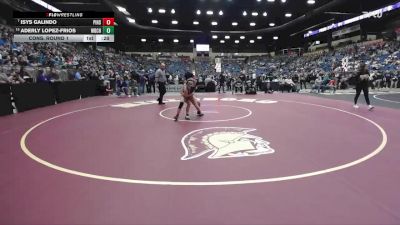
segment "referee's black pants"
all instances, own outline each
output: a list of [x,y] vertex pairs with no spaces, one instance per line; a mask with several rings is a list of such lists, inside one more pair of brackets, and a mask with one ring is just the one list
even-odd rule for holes
[[361,92],[362,91],[363,91],[365,99],[367,104],[370,105],[369,92],[369,86],[368,82],[361,82],[356,85],[356,95],[354,99],[354,103],[357,104],[359,96],[360,96]]
[[160,104],[163,103],[163,98],[166,92],[166,86],[164,82],[159,82],[158,85],[159,92],[159,96],[158,101]]

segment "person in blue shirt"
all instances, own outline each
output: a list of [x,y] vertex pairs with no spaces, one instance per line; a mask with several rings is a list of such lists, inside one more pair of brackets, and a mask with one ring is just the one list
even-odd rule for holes
[[45,74],[44,70],[39,70],[38,73],[38,77],[37,75],[36,82],[39,83],[49,83],[50,81],[49,77]]
[[121,92],[124,92],[126,96],[131,97],[131,95],[129,93],[129,85],[127,81],[127,80],[120,76],[118,76],[117,79],[116,84],[117,96],[119,97],[121,96]]
[[81,75],[79,71],[76,71],[74,78],[74,80],[81,80],[82,79]]
[[76,69],[74,76],[74,80],[78,80],[76,81],[82,80],[82,77],[78,69]]

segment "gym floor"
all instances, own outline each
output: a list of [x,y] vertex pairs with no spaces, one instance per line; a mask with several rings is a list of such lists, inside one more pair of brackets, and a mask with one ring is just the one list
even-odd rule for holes
[[185,121],[183,113],[179,122],[172,121],[180,96],[168,94],[165,107],[156,104],[154,96],[132,98],[98,97],[69,102],[0,118],[0,171],[0,224],[322,224],[400,224],[400,196],[398,192],[400,171],[400,109],[400,94],[394,93],[377,95],[372,101],[378,107],[370,113],[360,97],[360,109],[352,109],[352,94],[325,95],[276,93],[255,95],[209,94],[198,94],[205,116],[197,119],[193,108],[191,121]]

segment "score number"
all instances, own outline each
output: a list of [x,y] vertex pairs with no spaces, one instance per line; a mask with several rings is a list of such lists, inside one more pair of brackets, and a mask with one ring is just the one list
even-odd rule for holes
[[114,22],[115,22],[114,18],[103,18],[103,24],[101,25],[106,26],[114,26]]
[[103,26],[103,32],[101,33],[108,35],[114,34],[114,27],[112,26]]
[[114,18],[103,18],[103,26],[102,33],[106,35],[110,35],[114,34],[114,22],[115,22]]

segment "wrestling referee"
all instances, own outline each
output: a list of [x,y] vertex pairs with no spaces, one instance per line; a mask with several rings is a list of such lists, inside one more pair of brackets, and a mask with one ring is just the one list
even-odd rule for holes
[[163,62],[160,66],[160,68],[156,71],[155,76],[155,80],[158,85],[159,93],[160,94],[158,99],[157,100],[159,103],[159,105],[164,105],[163,98],[166,92],[166,85],[167,81],[166,72],[165,70],[166,66]]

